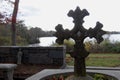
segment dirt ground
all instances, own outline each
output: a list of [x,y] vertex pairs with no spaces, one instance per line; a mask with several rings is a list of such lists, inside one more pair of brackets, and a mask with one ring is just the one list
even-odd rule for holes
[[[24,79],[29,77],[41,71],[41,70],[48,69],[59,69],[61,66],[45,65],[43,65],[35,64],[37,65],[33,64],[35,65],[31,64],[20,64],[22,65],[18,65],[14,71],[14,77],[17,78],[24,78]],[[3,75],[1,70],[0,73],[1,78]]]

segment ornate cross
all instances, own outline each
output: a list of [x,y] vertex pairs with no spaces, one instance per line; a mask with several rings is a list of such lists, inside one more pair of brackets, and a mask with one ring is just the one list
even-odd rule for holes
[[71,30],[66,29],[64,30],[61,24],[59,24],[55,27],[56,31],[55,36],[57,37],[56,42],[59,44],[63,44],[64,40],[64,39],[68,39],[71,38],[75,40],[75,43],[73,51],[71,52],[71,56],[73,57],[75,61],[74,62],[74,72],[75,76],[86,76],[86,72],[85,59],[89,54],[89,52],[87,52],[85,48],[84,43],[83,43],[85,38],[88,37],[92,38],[94,37],[97,41],[99,43],[103,41],[102,35],[106,33],[106,32],[102,30],[103,25],[99,22],[97,22],[95,27],[93,28],[85,29],[82,24],[84,23],[84,22],[83,18],[88,15],[89,15],[88,11],[85,9],[81,10],[78,6],[75,10],[76,11],[71,10],[69,11],[68,16],[73,18],[74,28]]

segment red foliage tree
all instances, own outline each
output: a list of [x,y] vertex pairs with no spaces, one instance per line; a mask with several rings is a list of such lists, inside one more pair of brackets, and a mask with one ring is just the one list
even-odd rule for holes
[[12,45],[14,45],[15,47],[16,43],[16,21],[18,10],[19,4],[19,0],[15,0],[14,4],[14,8],[12,16],[12,21],[11,25],[12,31],[12,38],[11,36],[12,41]]
[[16,20],[18,12],[19,2],[19,0],[15,0],[15,2],[14,2],[11,0],[3,0],[1,1],[6,1],[14,6],[13,9],[13,13],[9,14],[10,13],[6,11],[5,13],[5,11],[1,12],[0,13],[0,23],[7,23],[5,24],[11,23],[11,28],[12,32],[11,41],[13,46],[17,45],[16,44]]

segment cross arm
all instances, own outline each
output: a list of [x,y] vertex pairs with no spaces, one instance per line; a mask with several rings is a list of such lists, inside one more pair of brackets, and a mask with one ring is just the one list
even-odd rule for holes
[[95,27],[93,28],[89,28],[89,30],[87,32],[87,36],[91,38],[95,37],[94,38],[98,41],[96,42],[99,43],[103,41],[102,35],[107,34],[105,33],[107,32],[102,30],[103,24],[99,22],[97,22]]
[[56,42],[59,44],[63,44],[64,43],[64,39],[69,39],[70,37],[70,31],[67,29],[64,30],[61,24],[59,24],[55,27],[56,31],[54,35],[55,36],[57,37]]

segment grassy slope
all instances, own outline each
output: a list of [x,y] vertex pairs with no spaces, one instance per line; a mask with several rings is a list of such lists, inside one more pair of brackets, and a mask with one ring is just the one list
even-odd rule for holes
[[[97,54],[90,54],[86,59],[86,65],[89,66],[102,66],[111,67],[120,66],[120,54],[111,53],[113,54],[109,53],[104,53],[106,54],[97,53],[99,54],[95,53]],[[72,58],[67,54],[66,59],[67,64],[69,65],[73,65],[74,63],[74,59]]]

